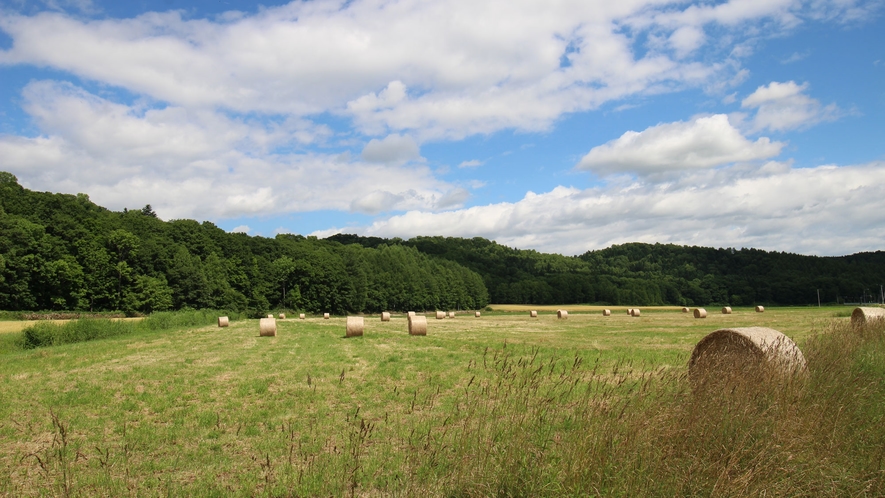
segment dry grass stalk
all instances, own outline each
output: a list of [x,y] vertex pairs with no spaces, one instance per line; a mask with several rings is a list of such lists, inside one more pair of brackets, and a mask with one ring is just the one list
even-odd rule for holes
[[694,348],[689,363],[689,375],[693,383],[727,380],[734,380],[764,383],[773,375],[791,375],[805,372],[806,362],[802,353],[792,340],[777,330],[764,327],[747,327],[716,330],[702,339]]
[[558,310],[557,313],[557,317],[560,319],[567,319],[568,317],[568,312],[565,310]]
[[356,317],[348,316],[346,319],[346,337],[351,337],[362,336],[364,329],[364,321],[363,317]]
[[475,313],[475,317],[479,318],[480,316],[481,318],[481,312],[477,311]]
[[260,336],[276,336],[276,320],[272,317],[264,318],[260,319],[259,328],[259,332]]
[[410,316],[408,322],[408,330],[410,335],[420,335],[425,336],[427,333],[427,322],[425,316],[416,316]]
[[605,309],[602,311],[602,315],[605,316],[611,316],[611,310],[609,309]]
[[533,310],[531,311],[530,312],[530,317],[535,318],[537,318],[538,314],[538,312]]
[[440,320],[445,318],[446,314],[445,312],[441,311],[436,311],[436,319]]
[[390,313],[388,312],[382,312],[381,317],[381,321],[384,322],[389,322],[391,317]]
[[732,314],[732,308],[727,306],[725,307],[723,307],[721,311],[723,315],[724,314]]
[[705,309],[701,308],[695,308],[693,314],[694,314],[694,318],[698,319],[699,318],[705,318],[707,317],[707,313]]
[[229,325],[229,318],[226,316],[221,316],[223,317],[218,317],[218,327],[228,327]]
[[852,326],[859,327],[869,324],[874,321],[885,320],[885,309],[881,308],[867,307],[859,307],[854,309],[851,316],[851,322]]
[[328,313],[324,313],[323,316],[324,319],[330,319],[330,314]]
[[765,310],[764,306],[758,305],[755,307],[755,311],[758,313],[764,312]]

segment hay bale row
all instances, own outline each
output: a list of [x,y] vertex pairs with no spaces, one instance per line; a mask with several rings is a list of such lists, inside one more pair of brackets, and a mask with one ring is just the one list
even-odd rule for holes
[[417,335],[426,336],[427,332],[427,325],[426,316],[421,316],[413,315],[409,316],[408,323],[408,330],[410,335]]
[[218,327],[222,328],[223,327],[228,327],[229,325],[229,318],[226,316],[220,316],[222,317],[218,317]]
[[269,317],[260,319],[259,326],[259,336],[276,336],[276,320],[271,316]]
[[355,337],[363,335],[364,327],[364,321],[363,317],[358,317],[348,316],[346,319],[346,337]]
[[388,312],[382,312],[381,317],[381,321],[384,322],[389,322],[391,317],[391,314]]
[[695,319],[705,318],[707,317],[707,313],[705,309],[701,308],[695,308],[693,314]]
[[710,380],[715,381],[733,379],[751,382],[764,382],[766,375],[794,374],[804,372],[806,365],[804,357],[795,343],[779,331],[764,327],[747,327],[716,330],[705,337],[694,347],[689,363],[689,377],[696,385]]
[[869,324],[873,322],[885,320],[885,309],[881,308],[865,307],[857,307],[852,313],[850,321],[852,326],[859,327]]

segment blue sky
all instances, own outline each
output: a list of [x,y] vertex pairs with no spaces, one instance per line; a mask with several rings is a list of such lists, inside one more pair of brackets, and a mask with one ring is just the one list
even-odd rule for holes
[[417,235],[482,236],[516,247],[571,255],[630,241],[763,249],[829,256],[882,249],[885,230],[885,42],[881,0],[587,1],[371,0],[251,3],[232,0],[132,0],[0,0],[0,170],[11,171],[28,189],[89,194],[92,200],[111,209],[154,207],[161,218],[209,220],[227,230],[267,236],[286,232],[326,236],[339,232],[406,238]]

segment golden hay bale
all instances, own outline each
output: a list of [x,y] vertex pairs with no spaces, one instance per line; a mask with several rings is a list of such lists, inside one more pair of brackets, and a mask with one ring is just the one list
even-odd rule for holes
[[635,317],[639,317],[641,313],[642,312],[638,309],[632,309],[632,311],[631,316]]
[[446,313],[442,311],[436,311],[436,319],[441,320],[439,319],[444,319],[446,315]]
[[558,318],[561,319],[567,319],[568,317],[568,312],[565,310],[558,310],[557,315]]
[[410,311],[407,313],[408,317],[411,317],[416,316],[416,312],[412,311]]
[[408,324],[408,330],[410,335],[420,335],[425,336],[427,333],[427,321],[425,316],[416,316],[418,315],[409,317]]
[[759,305],[755,307],[755,311],[758,313],[764,312],[765,311],[764,306]]
[[682,310],[683,313],[688,313],[690,311],[688,307],[683,307]]
[[707,317],[707,313],[705,309],[701,308],[695,308],[693,314],[694,314],[694,318],[705,318]]
[[389,322],[391,316],[389,312],[382,312],[381,317],[381,321],[384,322]]
[[611,316],[611,310],[609,309],[605,309],[602,311],[602,315],[605,316]]
[[475,317],[479,318],[480,316],[481,318],[481,313],[480,311],[476,311],[475,313]]
[[229,318],[226,316],[221,316],[223,317],[218,317],[218,327],[228,327],[229,323]]
[[448,315],[449,318],[454,318],[455,316],[455,312],[449,312]]
[[346,337],[362,336],[364,328],[364,321],[363,317],[356,317],[348,316],[346,319]]
[[300,313],[302,314],[299,314],[299,319],[305,319],[306,317],[304,313]]
[[273,315],[272,314],[268,314],[267,317],[268,318],[273,318]]
[[723,307],[721,311],[723,315],[724,314],[732,314],[732,308],[727,306],[725,307]]
[[281,320],[286,318],[286,315],[284,313],[280,313],[278,316],[279,320],[280,318]]
[[627,309],[627,312],[628,316],[632,316],[633,312],[633,310],[634,309],[631,308]]
[[806,368],[806,362],[800,350],[792,340],[777,330],[764,327],[748,327],[716,330],[705,337],[694,347],[689,363],[689,376],[693,383],[708,380],[717,381],[730,378],[753,382],[764,382],[767,375],[794,374],[804,372]]
[[259,328],[259,332],[260,336],[276,336],[276,322],[273,317],[269,317],[260,319]]
[[324,319],[330,319],[330,314],[328,313],[324,313],[323,316]]
[[860,327],[872,322],[883,320],[885,320],[885,309],[881,308],[865,307],[859,307],[854,309],[851,316],[851,324],[856,327]]
[[536,311],[532,310],[534,311],[530,311],[530,317],[535,318],[539,315],[538,314],[537,311]]

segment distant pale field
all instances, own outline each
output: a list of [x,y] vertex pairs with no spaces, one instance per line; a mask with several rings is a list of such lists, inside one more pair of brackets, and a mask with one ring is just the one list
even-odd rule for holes
[[[58,325],[66,323],[71,320],[20,320],[16,321],[0,321],[0,334],[7,333],[19,332],[25,328],[38,323],[45,323],[49,322]],[[111,320],[135,321],[144,319],[141,317],[134,318],[112,318]]]
[[[539,305],[507,304],[492,304],[488,306],[496,311],[503,311],[514,312],[523,311],[527,312],[532,310],[556,312],[558,310],[563,309],[570,312],[580,312],[601,311],[605,309],[609,309],[613,311],[620,310],[625,311],[631,308],[638,308],[635,306],[616,306],[594,305]],[[683,308],[680,306],[659,306],[655,307],[637,307],[641,309],[652,309],[662,311],[679,311]]]

